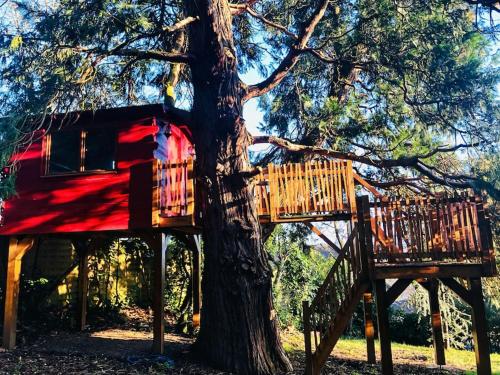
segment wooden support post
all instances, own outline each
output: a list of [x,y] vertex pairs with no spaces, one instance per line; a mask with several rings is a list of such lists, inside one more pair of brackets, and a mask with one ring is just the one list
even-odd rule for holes
[[312,353],[311,332],[310,317],[309,304],[307,301],[303,301],[303,319],[304,331],[305,353],[305,358],[306,362],[305,371],[305,375],[313,375],[313,366]]
[[476,201],[478,226],[480,235],[480,245],[481,255],[484,271],[486,276],[492,276],[497,274],[495,258],[494,253],[492,230],[491,231],[490,221],[487,219],[485,210],[482,199],[480,197],[476,197]]
[[376,305],[377,307],[377,313],[378,329],[380,345],[382,371],[383,375],[392,375],[393,371],[392,352],[391,347],[389,326],[388,307],[386,300],[386,288],[385,279],[375,280]]
[[372,313],[373,299],[372,292],[368,291],[363,294],[364,317],[365,331],[365,335],[367,347],[367,362],[371,364],[375,364],[376,362],[375,346],[374,337],[375,332],[374,327]]
[[487,325],[485,308],[482,289],[481,280],[480,278],[469,279],[471,300],[473,327],[472,325],[473,340],[476,359],[477,371],[477,375],[491,375],[491,364],[490,357],[489,340],[487,334]]
[[433,339],[435,362],[438,365],[446,365],[445,354],[443,336],[439,303],[439,298],[438,293],[439,285],[438,280],[434,279],[430,279],[428,283],[428,287],[429,301],[431,317],[431,324]]
[[357,198],[356,202],[357,210],[357,221],[360,245],[361,257],[361,267],[366,278],[370,279],[374,278],[373,249],[373,241],[371,229],[370,206],[368,196],[362,196]]
[[85,329],[86,324],[88,301],[88,276],[89,268],[88,264],[89,256],[88,247],[86,242],[82,242],[77,250],[79,258],[78,273],[78,284],[77,307],[77,330],[82,331]]
[[7,266],[7,271],[6,286],[4,306],[3,345],[4,349],[14,349],[16,342],[16,335],[17,315],[19,292],[22,261],[22,257],[33,247],[34,239],[29,237],[21,239],[12,236],[9,243]]
[[193,250],[192,288],[193,308],[193,327],[200,327],[200,318],[201,296],[201,279],[200,275],[201,253],[201,242],[199,236],[194,235],[195,246]]
[[166,253],[169,239],[168,235],[163,233],[154,235],[152,242],[154,253],[154,262],[153,307],[153,352],[160,354],[164,354],[164,300],[165,278],[165,269]]

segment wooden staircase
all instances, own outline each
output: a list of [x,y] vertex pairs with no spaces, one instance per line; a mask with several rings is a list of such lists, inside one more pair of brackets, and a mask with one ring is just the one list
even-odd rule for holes
[[320,371],[340,337],[346,328],[357,305],[370,285],[367,252],[364,246],[365,241],[360,241],[366,236],[366,230],[371,230],[364,220],[351,222],[351,232],[339,255],[326,278],[311,303],[303,302],[304,329],[306,356],[306,375],[317,375]]

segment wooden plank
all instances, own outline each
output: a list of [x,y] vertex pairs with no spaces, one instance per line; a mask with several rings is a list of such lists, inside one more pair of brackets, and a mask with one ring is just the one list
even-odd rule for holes
[[20,239],[16,237],[11,237],[9,241],[7,268],[6,287],[4,305],[3,341],[3,347],[8,350],[13,349],[16,344],[16,338],[17,316],[19,292],[21,274],[22,258],[33,246],[35,241],[33,237],[27,237]]
[[152,203],[152,226],[157,227],[159,223],[160,207],[160,188],[159,184],[160,184],[159,174],[163,170],[159,160],[152,162],[153,172],[152,171],[153,180]]
[[381,359],[382,374],[387,375],[393,375],[393,367],[391,343],[390,338],[389,321],[386,296],[386,287],[385,280],[375,280],[375,286],[376,300],[378,325]]
[[322,231],[312,224],[308,222],[304,222],[305,225],[331,247],[335,254],[335,258],[336,256],[337,258],[342,250],[325,235],[321,232]]
[[383,194],[379,193],[376,189],[360,176],[357,173],[353,172],[353,175],[354,181],[361,185],[367,190],[371,193],[377,198],[379,198],[379,199],[383,197]]
[[387,304],[386,307],[389,308],[395,301],[406,289],[411,283],[413,279],[398,279],[387,291],[385,296],[385,300]]
[[456,294],[466,303],[470,305],[472,305],[473,301],[472,296],[469,290],[452,278],[440,278],[441,282],[446,286],[452,290]]
[[469,280],[470,288],[470,293],[472,298],[471,302],[473,323],[472,328],[473,339],[477,370],[477,375],[489,375],[492,373],[491,366],[489,341],[487,333],[487,321],[481,282],[481,278],[472,278]]
[[456,263],[440,264],[434,264],[434,262],[423,262],[419,263],[403,263],[395,265],[389,265],[377,264],[375,268],[375,279],[408,278],[419,278],[424,277],[439,278],[462,277],[476,277],[487,276],[483,270],[482,266],[478,264],[460,264]]

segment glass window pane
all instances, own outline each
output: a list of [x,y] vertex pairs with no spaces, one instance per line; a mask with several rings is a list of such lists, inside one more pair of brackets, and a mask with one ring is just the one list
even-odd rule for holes
[[91,170],[111,170],[115,169],[115,159],[116,134],[114,131],[107,129],[92,129],[87,132],[85,140],[85,154],[84,167],[86,171]]
[[80,150],[81,148],[80,137],[81,132],[79,131],[68,131],[56,132],[51,134],[51,141],[49,165],[49,173],[57,173],[78,172],[80,167]]

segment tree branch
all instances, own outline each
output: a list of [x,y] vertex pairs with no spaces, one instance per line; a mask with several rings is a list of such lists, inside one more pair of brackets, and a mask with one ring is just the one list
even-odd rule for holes
[[492,184],[477,177],[464,175],[458,176],[450,176],[429,167],[424,164],[421,159],[427,158],[439,152],[452,152],[460,148],[469,147],[473,145],[462,144],[451,147],[439,147],[425,154],[414,156],[404,156],[394,159],[374,159],[364,155],[360,155],[350,152],[342,152],[315,146],[308,146],[296,144],[285,139],[273,136],[253,136],[253,144],[261,144],[265,143],[274,145],[292,152],[298,152],[354,161],[380,169],[385,168],[389,169],[398,167],[411,168],[415,170],[433,182],[442,185],[462,189],[471,188],[475,190],[485,189],[495,200],[500,199],[500,190],[495,188]]
[[471,5],[479,5],[487,8],[493,11],[500,12],[500,2],[497,0],[463,0],[467,3]]
[[188,17],[178,22],[173,25],[163,27],[163,31],[168,33],[172,33],[183,28],[188,25],[200,19],[198,18],[200,17]]
[[276,69],[272,72],[270,76],[261,82],[254,85],[248,86],[246,94],[244,95],[243,102],[247,101],[252,98],[262,95],[268,92],[278,85],[286,76],[288,73],[297,63],[301,53],[308,52],[303,49],[305,49],[316,27],[325,14],[330,0],[322,0],[318,5],[299,35],[295,44],[290,49],[287,55],[283,59]]
[[95,52],[110,56],[115,56],[134,57],[138,59],[149,59],[162,61],[166,61],[174,63],[188,63],[194,60],[194,56],[186,53],[177,53],[165,51],[155,50],[141,50],[133,48],[124,48],[122,49],[118,49],[111,52],[107,51],[93,51]]

